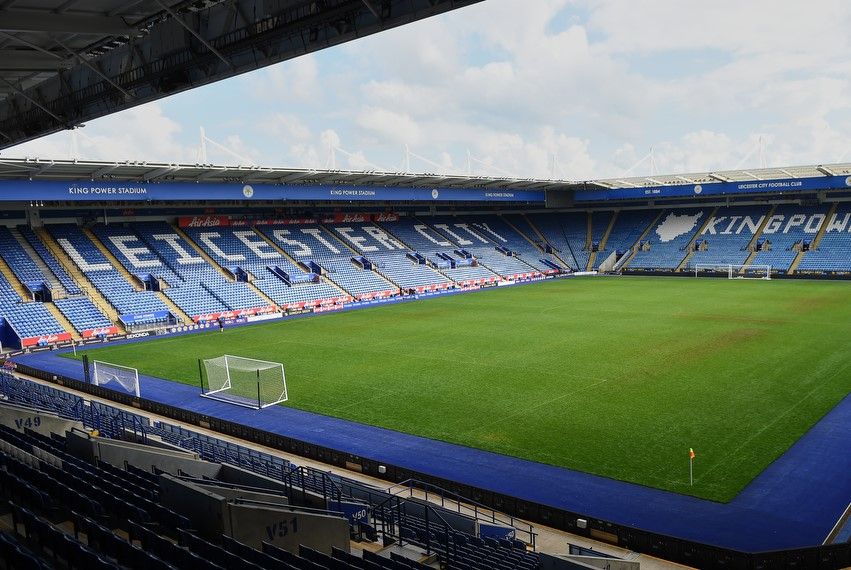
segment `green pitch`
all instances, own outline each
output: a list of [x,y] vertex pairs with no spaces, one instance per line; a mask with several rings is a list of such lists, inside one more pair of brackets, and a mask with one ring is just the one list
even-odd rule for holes
[[[87,351],[94,358],[138,368],[141,373],[198,385],[198,359],[230,354],[285,363],[290,400],[288,406],[719,501],[729,500],[851,391],[851,283],[669,278],[593,278],[555,281],[290,321],[279,322]],[[696,449],[694,487],[688,487],[688,447]]]

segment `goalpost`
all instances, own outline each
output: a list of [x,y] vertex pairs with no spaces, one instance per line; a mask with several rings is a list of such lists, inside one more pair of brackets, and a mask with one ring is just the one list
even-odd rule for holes
[[694,273],[695,277],[716,275],[721,274],[726,274],[728,279],[752,279],[771,280],[771,266],[763,264],[695,264],[694,269]]
[[119,387],[125,391],[134,395],[140,398],[140,388],[138,370],[134,368],[106,362],[93,360],[92,365],[91,383],[97,386],[104,386],[108,388],[117,390]]
[[211,359],[199,359],[199,371],[201,382],[201,396],[252,408],[260,409],[284,402],[288,399],[284,367],[282,363],[272,362],[230,355],[225,355]]

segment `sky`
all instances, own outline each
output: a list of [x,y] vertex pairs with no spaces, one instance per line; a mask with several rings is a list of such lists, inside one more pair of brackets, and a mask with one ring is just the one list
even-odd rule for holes
[[851,161],[851,3],[846,0],[717,0],[710,2],[671,0],[487,0],[481,3],[88,122],[82,130],[51,135],[4,151],[2,156],[188,163],[200,162],[200,127],[214,143],[207,143],[207,163],[285,167],[426,172],[572,180]]

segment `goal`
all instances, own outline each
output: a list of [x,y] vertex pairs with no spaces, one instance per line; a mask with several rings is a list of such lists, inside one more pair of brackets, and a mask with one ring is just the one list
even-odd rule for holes
[[140,398],[140,388],[138,370],[134,368],[101,361],[93,360],[92,365],[91,383],[97,386],[103,386],[115,390],[123,390]]
[[201,396],[252,408],[260,409],[284,402],[288,399],[284,365],[280,363],[229,355],[225,355],[211,359],[199,359],[199,373],[201,377]]
[[695,277],[706,276],[713,276],[726,275],[728,279],[755,279],[770,280],[772,270],[770,265],[740,264],[695,264],[694,269]]

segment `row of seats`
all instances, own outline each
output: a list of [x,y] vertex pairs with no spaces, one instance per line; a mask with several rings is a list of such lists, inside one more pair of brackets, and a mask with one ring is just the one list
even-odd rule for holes
[[[364,555],[357,556],[334,550],[331,556],[303,547],[296,553],[286,552],[267,544],[262,553],[225,537],[204,537],[192,531],[190,521],[160,505],[158,480],[154,473],[135,467],[121,468],[102,463],[93,465],[68,453],[65,438],[55,434],[45,436],[27,430],[19,432],[0,425],[0,439],[30,455],[37,452],[42,459],[27,463],[3,455],[0,464],[0,485],[11,501],[37,512],[64,513],[73,519],[76,535],[86,535],[89,546],[93,536],[98,546],[98,553],[108,563],[118,563],[125,567],[136,567],[136,542],[152,557],[149,568],[159,568],[160,562],[183,568],[334,568],[424,570],[422,565],[404,558]],[[159,436],[164,442],[197,452],[204,460],[235,465],[280,481],[290,481],[293,490],[308,489],[318,496],[349,497],[340,494],[364,485],[312,469],[296,467],[284,459],[181,427],[159,422],[153,424],[145,417],[101,403],[87,405],[75,395],[53,399],[64,402],[66,411],[91,408],[91,415],[80,418],[88,425],[97,417],[120,418],[121,423],[138,425],[148,437]],[[395,526],[404,529],[395,535],[439,552],[443,561],[453,567],[479,570],[485,563],[498,570],[513,568],[533,570],[538,558],[520,542],[482,539],[436,524],[388,507],[382,490],[372,489],[380,513],[373,520],[393,521]],[[9,401],[20,404],[44,401],[59,390],[12,377],[0,371],[0,391]],[[115,527],[128,534],[131,540],[113,538]],[[366,523],[367,535],[377,539],[375,528]],[[164,534],[178,539],[177,543],[161,538]],[[274,563],[263,556],[272,556]]]
[[[688,267],[752,262],[785,272],[804,243],[815,245],[801,257],[799,272],[851,272],[851,210],[843,202],[831,216],[829,206],[782,205],[772,211],[766,206],[735,206],[713,209],[641,209],[612,212],[448,216],[424,218],[404,217],[395,221],[327,224],[288,224],[235,228],[187,229],[194,245],[165,221],[94,225],[91,230],[132,275],[151,274],[161,281],[166,296],[191,317],[263,307],[269,303],[252,287],[227,280],[196,251],[196,245],[225,267],[241,267],[252,275],[256,288],[280,307],[293,307],[346,296],[359,297],[380,293],[441,288],[533,272],[546,272],[566,265],[583,270],[590,259],[589,242],[600,244],[611,225],[611,233],[594,259],[595,268],[614,252],[629,252],[644,233],[650,249],[636,252],[626,269],[672,270],[691,254],[686,247],[696,237],[702,245],[688,258]],[[110,263],[77,225],[57,223],[46,228],[119,314],[168,314],[168,306],[152,291],[137,291]],[[82,293],[36,233],[25,227],[16,228],[72,297],[55,304],[78,332],[111,326],[108,318],[93,304],[78,296]],[[22,300],[9,282],[0,277],[0,316],[22,337],[49,337],[66,331],[47,308]],[[0,227],[0,249],[18,279],[31,281],[45,276],[9,228]],[[325,273],[318,282],[285,282],[271,270],[277,267],[295,277],[307,276],[312,261]],[[752,256],[748,246],[760,228],[767,247]],[[444,257],[463,261],[462,249],[476,258],[476,263],[453,268]],[[351,260],[360,254],[374,267],[365,270]],[[416,253],[432,264],[421,264],[410,257]],[[819,244],[813,244],[821,227],[826,228]]]
[[[544,252],[542,241],[536,238],[535,232],[530,228],[525,232],[507,216],[469,216],[464,219],[471,221],[478,233],[487,237],[494,246],[501,246],[515,253],[524,263],[541,272],[553,272],[553,265],[565,269],[564,265],[556,256]],[[524,218],[523,222],[528,226]]]
[[831,218],[826,220],[827,226],[817,249],[807,252],[798,268],[802,272],[814,272],[818,271],[837,272],[846,272],[851,271],[851,203],[840,203]]
[[4,275],[0,274],[0,318],[10,325],[17,335],[22,338],[41,337],[63,333],[64,329],[42,303],[34,302],[25,302]]
[[295,468],[288,460],[217,438],[189,430],[163,422],[158,422],[154,425],[149,427],[149,432],[157,435],[170,444],[198,453],[202,459],[218,463],[228,464],[247,469],[281,481]]
[[18,280],[25,284],[36,283],[45,283],[47,279],[35,262],[23,248],[16,238],[12,234],[9,228],[0,225],[0,255],[18,279]]
[[[33,566],[24,566],[20,568],[37,568],[44,567],[55,568],[63,566],[71,570],[118,570],[122,567],[108,560],[105,556],[101,556],[95,548],[82,543],[79,539],[64,532],[45,519],[25,507],[8,501],[12,513],[14,530],[44,555],[44,560],[32,556],[26,561]],[[142,568],[142,565],[127,565],[128,568]],[[17,492],[17,488],[11,488],[11,493]],[[25,483],[18,481],[18,485],[25,485]]]
[[464,570],[536,570],[540,564],[538,554],[526,550],[525,544],[518,540],[482,538],[456,531],[433,515],[429,521],[420,516],[415,516],[405,513],[400,517],[395,514],[380,510],[376,517],[400,528],[400,536],[405,540],[428,550],[436,550],[443,563]]
[[581,212],[555,215],[551,214],[530,214],[528,217],[531,222],[540,232],[548,243],[554,246],[559,252],[560,257],[577,270],[585,270],[590,256],[590,250],[586,247],[587,237],[587,213]]
[[708,217],[710,211],[705,209],[666,210],[660,217],[656,225],[647,235],[643,241],[648,244],[649,249],[639,249],[628,263],[629,268],[672,270],[677,268],[686,256],[686,247],[703,225]]
[[110,327],[112,324],[109,318],[101,312],[88,297],[75,297],[71,298],[61,299],[54,302],[55,305],[69,321],[76,330],[81,332],[87,330]]
[[30,228],[26,226],[18,226],[18,231],[24,238],[54,275],[65,290],[68,295],[78,295],[82,293],[80,287],[68,274],[65,269],[37,234]]
[[[427,223],[418,219],[401,219],[397,221],[383,223],[394,244],[400,244],[400,249],[414,251],[424,256],[441,275],[456,283],[493,279],[498,276],[507,277],[522,273],[528,273],[538,270],[535,266],[511,255],[506,255],[497,251],[497,246],[511,250],[509,241],[482,223],[443,217],[429,219]],[[476,264],[451,267],[453,260],[462,260],[466,256],[458,253],[462,248],[478,260]],[[362,227],[363,233],[370,234],[370,225]],[[383,239],[375,239],[379,244],[388,245]],[[380,228],[372,228],[372,233],[381,232]],[[509,236],[514,234],[501,229],[502,233]],[[412,262],[406,260],[403,265],[410,266]],[[378,244],[370,246],[378,249]]]
[[[4,318],[20,338],[46,337],[67,332],[45,305],[39,302],[31,302],[23,300],[4,276],[0,276],[0,317]],[[47,283],[48,279],[8,227],[0,226],[0,253],[18,280],[26,284],[38,285]],[[55,300],[55,305],[69,321],[76,331],[80,332],[91,329],[112,326],[109,320],[86,296]],[[50,260],[49,268],[55,268],[56,276],[62,276],[60,282],[67,291],[72,291],[79,295],[81,292],[40,240],[31,230],[22,227],[18,231],[28,239],[35,240],[41,245],[32,249],[42,256],[44,261]]]
[[743,264],[751,254],[748,248],[755,233],[761,226],[769,211],[767,207],[742,206],[720,207],[708,221],[705,228],[699,238],[706,241],[706,248],[695,251],[689,263],[690,269],[699,264],[710,265]]
[[635,245],[646,229],[659,214],[659,210],[626,210],[618,212],[617,216],[612,225],[611,231],[603,250],[598,252],[595,261],[594,268],[598,269],[601,263],[607,259],[613,253],[625,253]]
[[352,260],[358,250],[351,244],[347,245],[344,236],[338,233],[330,233],[318,224],[297,225],[278,225],[258,226],[257,230],[283,250],[295,261],[304,264],[311,261],[318,264],[325,271],[325,276],[355,298],[396,289],[397,287],[378,273],[355,265]]
[[[829,205],[811,206],[784,204],[772,209],[765,206],[735,206],[718,208],[714,212],[710,209],[684,209],[661,211],[658,221],[643,240],[649,244],[649,248],[639,249],[627,265],[628,269],[670,270],[677,267],[690,253],[686,247],[693,239],[698,247],[688,259],[688,269],[694,268],[699,265],[739,265],[750,259],[750,264],[771,266],[773,272],[785,273],[804,248],[798,271],[824,273],[851,273],[851,233],[848,228],[851,221],[851,212],[846,204],[840,204],[831,215]],[[750,247],[758,233],[763,247],[754,252]],[[816,245],[817,237],[822,229],[822,238]]]
[[0,558],[3,568],[11,570],[52,570],[52,567],[40,559],[30,550],[26,546],[22,545],[14,535],[4,532],[0,533]]
[[71,224],[56,224],[47,227],[54,238],[98,290],[121,315],[153,313],[168,313],[168,307],[151,291],[137,291],[118,271],[82,230],[79,226]]
[[11,297],[8,292],[12,289],[5,289],[0,281],[0,315],[6,319],[21,338],[45,337],[51,335],[56,335],[65,332],[63,327],[43,304],[38,302],[16,303],[10,303]]
[[189,523],[184,517],[159,504],[157,500],[158,492],[152,497],[149,492],[153,489],[138,489],[127,480],[118,477],[106,470],[83,461],[65,452],[62,445],[52,440],[40,438],[31,432],[25,433],[18,432],[0,424],[0,439],[31,453],[35,448],[61,459],[61,468],[42,460],[37,468],[12,459],[6,463],[6,474],[14,475],[36,487],[44,493],[42,508],[64,508],[103,520],[107,519],[116,527],[128,530],[127,521],[135,521],[141,524],[158,524],[165,529],[186,528]]

